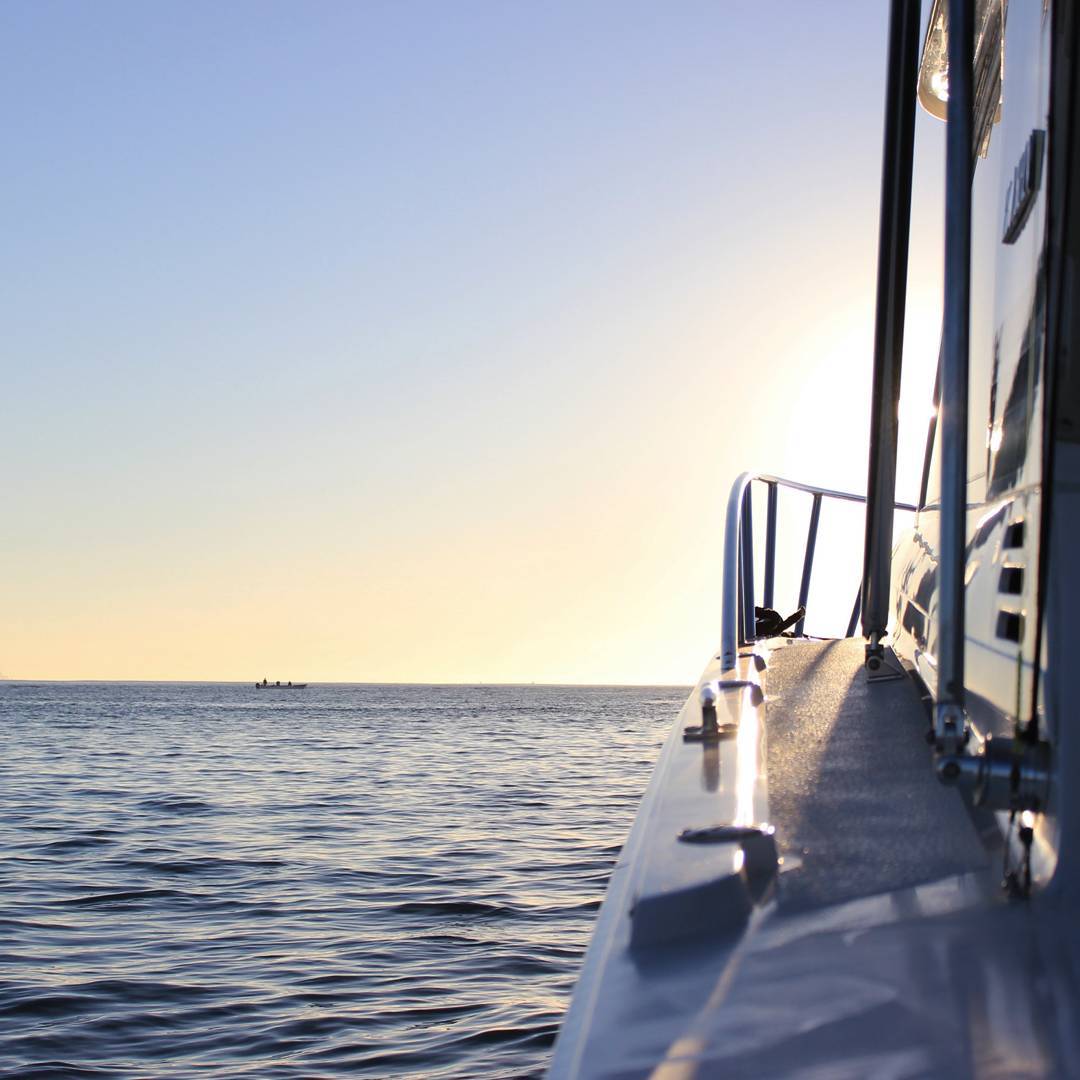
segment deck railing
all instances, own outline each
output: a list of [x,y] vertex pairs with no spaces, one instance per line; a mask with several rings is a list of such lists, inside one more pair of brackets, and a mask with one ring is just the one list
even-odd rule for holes
[[[866,496],[806,484],[767,474],[754,474],[747,472],[737,478],[731,490],[726,513],[723,579],[721,656],[725,667],[734,666],[739,648],[757,639],[755,604],[755,569],[752,495],[754,482],[766,486],[766,525],[762,607],[773,608],[774,598],[777,528],[778,488],[807,493],[811,498],[810,518],[803,555],[798,606],[805,609],[808,601],[816,549],[822,502],[826,499],[862,504],[866,503]],[[854,635],[860,611],[860,595],[856,599],[846,636]],[[912,512],[916,509],[912,504],[896,502],[893,509]],[[804,616],[794,627],[795,635],[803,635],[805,620]]]

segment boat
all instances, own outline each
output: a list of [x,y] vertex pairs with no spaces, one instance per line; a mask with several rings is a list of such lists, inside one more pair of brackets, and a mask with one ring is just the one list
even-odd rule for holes
[[[1080,597],[1080,199],[1080,11],[1062,0],[931,0],[924,36],[918,2],[891,0],[870,432],[866,493],[830,490],[805,479],[746,473],[735,478],[726,507],[720,643],[670,731],[613,874],[549,1065],[551,1078],[1080,1076],[1080,738],[1069,714],[1080,698],[1076,611]],[[918,501],[907,506],[896,499],[897,431],[911,209],[914,117],[919,106],[946,122],[944,318],[935,395]],[[821,517],[843,502],[862,504],[865,520],[861,584],[851,621],[831,639],[807,637],[804,619]],[[797,598],[780,595],[776,562],[791,548],[781,508],[801,498],[809,512]]]
[[256,689],[292,690],[307,689],[308,683],[294,683],[290,681],[285,683],[279,681],[271,683],[264,678],[261,682],[254,683]]

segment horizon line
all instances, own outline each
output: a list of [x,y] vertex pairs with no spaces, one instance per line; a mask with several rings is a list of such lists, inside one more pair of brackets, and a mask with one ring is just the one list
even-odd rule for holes
[[[635,682],[558,682],[516,681],[496,682],[474,681],[444,682],[362,680],[358,681],[338,681],[324,680],[315,682],[308,681],[300,688],[311,688],[321,686],[388,686],[411,687],[519,687],[536,686],[554,688],[657,688],[674,689],[691,688],[692,683]],[[0,684],[39,683],[70,684],[141,684],[249,686],[253,687],[258,684],[254,680],[172,679],[143,679],[127,678],[107,679],[85,678],[44,678],[0,676]],[[269,683],[270,687],[278,688],[276,683]]]

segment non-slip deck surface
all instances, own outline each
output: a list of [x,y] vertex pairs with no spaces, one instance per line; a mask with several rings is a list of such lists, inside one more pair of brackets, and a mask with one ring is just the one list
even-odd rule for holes
[[957,792],[939,784],[931,767],[931,755],[925,740],[927,717],[913,685],[907,678],[868,684],[863,666],[864,646],[859,638],[825,642],[795,641],[777,648],[770,654],[766,676],[767,708],[767,765],[771,816],[785,861],[779,889],[780,910],[793,911],[893,890],[985,867],[988,855]]

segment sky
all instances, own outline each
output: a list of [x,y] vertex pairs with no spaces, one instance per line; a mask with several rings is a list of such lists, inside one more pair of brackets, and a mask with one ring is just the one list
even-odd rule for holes
[[[691,683],[719,640],[723,515],[732,479],[747,468],[858,491],[865,488],[888,2],[853,0],[833,4],[421,2],[234,0],[230,3],[13,0],[1,6],[0,122],[4,131],[0,444],[5,482],[0,527],[0,675],[10,678],[459,682]],[[920,113],[899,495],[914,498],[940,320],[942,125]],[[816,589],[849,609],[863,540],[859,521],[835,527]]]

